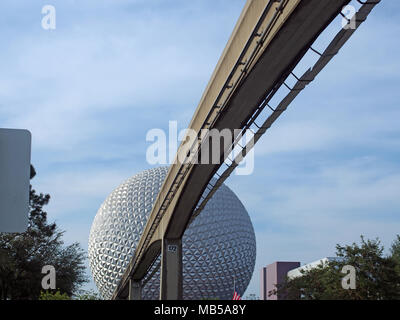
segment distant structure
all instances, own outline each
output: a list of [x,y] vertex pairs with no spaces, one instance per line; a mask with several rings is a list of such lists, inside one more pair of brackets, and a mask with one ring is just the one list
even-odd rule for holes
[[291,270],[287,273],[287,278],[292,279],[297,278],[302,276],[302,271],[308,271],[317,267],[322,264],[325,268],[331,261],[340,261],[340,257],[325,257],[327,258],[320,259],[316,261],[310,263],[298,268]]
[[269,292],[275,289],[277,285],[282,283],[285,279],[289,271],[294,269],[300,267],[300,262],[275,262],[261,269],[261,287],[260,300],[279,300],[279,295],[272,294],[274,295],[269,296]]
[[286,277],[293,279],[302,276],[302,270],[307,271],[315,268],[322,264],[324,266],[328,265],[328,263],[332,261],[337,261],[341,259],[337,257],[326,257],[300,267],[300,262],[275,262],[261,269],[260,297],[261,300],[280,300],[283,298],[278,295],[274,294],[268,295],[272,290],[276,289],[276,285],[282,284]]

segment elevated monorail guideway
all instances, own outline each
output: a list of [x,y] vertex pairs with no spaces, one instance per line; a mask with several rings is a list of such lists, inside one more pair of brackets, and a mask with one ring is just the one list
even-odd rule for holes
[[[351,0],[248,0],[190,123],[189,128],[198,134],[196,141],[189,145],[187,141],[183,142],[178,149],[176,161],[172,164],[152,210],[144,231],[127,269],[113,295],[113,299],[140,299],[142,286],[148,272],[161,252],[161,276],[160,299],[182,299],[182,237],[188,224],[201,212],[207,202],[259,139],[287,108],[296,97],[317,75],[339,51],[380,0],[358,1],[362,6],[352,19],[347,19],[349,24],[339,32],[325,51],[321,53],[311,47],[316,39],[341,12],[343,8]],[[243,134],[250,130],[253,134],[252,139],[244,146],[239,144],[239,136],[235,136],[228,149],[221,145],[219,164],[198,164],[191,161],[178,161],[195,158],[206,151],[208,136],[201,135],[202,129],[234,130],[239,128]],[[310,49],[320,56],[315,65],[298,78],[293,71],[302,58]],[[271,99],[283,85],[289,89],[287,96],[275,107],[270,106]],[[233,160],[227,160],[227,156],[238,144],[242,151]],[[262,125],[256,121],[261,113],[271,112]],[[285,81],[291,75],[298,80],[292,88],[287,85]],[[215,175],[217,181],[213,186],[209,183]],[[209,191],[207,195],[203,196],[205,189]]]

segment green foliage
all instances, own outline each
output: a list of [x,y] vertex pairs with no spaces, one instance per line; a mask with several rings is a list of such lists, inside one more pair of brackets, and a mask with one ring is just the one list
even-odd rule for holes
[[73,300],[102,300],[102,298],[99,293],[94,291],[95,290],[90,290],[86,291],[82,290],[75,296],[74,296]]
[[44,291],[41,291],[39,298],[39,300],[102,300],[100,295],[96,292],[93,290],[84,291],[86,290],[80,290],[79,293],[71,297],[69,296],[65,293],[61,293],[60,290],[54,291],[56,290],[48,290]]
[[27,231],[19,234],[17,233],[10,234],[0,233],[0,299],[37,300],[41,294],[41,281],[44,276],[41,272],[44,265],[54,265],[56,272],[56,284],[60,291],[70,296],[74,294],[82,283],[86,282],[85,269],[84,263],[85,255],[77,242],[66,247],[62,240],[63,232],[58,229],[55,223],[47,223],[47,213],[43,210],[43,206],[47,205],[50,200],[50,195],[38,194],[30,186],[30,204],[29,223]]
[[398,276],[400,276],[400,237],[398,234],[397,236],[394,242],[393,242],[390,250],[391,256],[394,261],[396,265],[395,267],[395,271]]
[[[384,249],[379,240],[366,240],[361,235],[361,245],[355,244],[342,246],[336,245],[336,254],[339,259],[336,261],[332,261],[327,265],[320,265],[316,268],[304,271],[302,276],[291,280],[287,278],[283,283],[269,294],[276,293],[286,299],[323,300],[375,300],[400,299],[400,237],[398,236],[392,247],[388,256],[383,256]],[[346,264],[354,267],[356,271],[356,289],[351,289],[347,290],[342,288],[342,280],[345,275],[341,271]]]
[[50,291],[43,291],[40,293],[39,300],[71,300],[71,298],[65,293],[61,294],[59,290],[54,293],[53,293]]

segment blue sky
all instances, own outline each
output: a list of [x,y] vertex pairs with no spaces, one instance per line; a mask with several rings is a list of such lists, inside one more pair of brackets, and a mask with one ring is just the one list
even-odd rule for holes
[[[2,43],[0,54],[0,110],[1,128],[28,128],[33,134],[32,161],[38,173],[32,184],[38,191],[51,193],[52,199],[47,209],[50,218],[66,231],[65,238],[68,243],[78,240],[86,250],[91,223],[100,205],[107,195],[125,179],[150,167],[146,161],[146,133],[153,128],[168,129],[168,120],[177,120],[181,130],[187,126],[244,5],[244,0],[85,0],[17,1],[3,0],[0,5],[0,36]],[[334,60],[296,100],[257,145],[255,151],[255,172],[249,176],[232,176],[227,182],[247,208],[255,228],[258,246],[256,268],[247,293],[258,293],[259,268],[276,260],[292,260],[304,263],[335,254],[335,245],[358,241],[361,234],[371,238],[379,237],[387,247],[400,231],[400,107],[400,64],[399,60],[400,2],[391,0],[383,0]],[[47,31],[41,28],[42,7],[48,4],[54,5],[57,11],[57,30]],[[326,32],[319,43],[322,47],[330,39],[331,33]]]

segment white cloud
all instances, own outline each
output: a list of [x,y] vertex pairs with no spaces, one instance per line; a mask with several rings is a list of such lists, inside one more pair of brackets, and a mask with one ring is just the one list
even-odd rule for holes
[[[199,3],[181,8],[175,6],[171,13],[176,19],[157,11],[142,10],[122,12],[121,8],[138,4],[133,2],[121,1],[110,9],[118,19],[114,21],[105,8],[98,8],[100,17],[85,6],[74,12],[74,6],[61,5],[57,30],[51,33],[41,30],[21,32],[17,38],[7,44],[7,50],[0,54],[1,60],[9,62],[3,68],[0,77],[0,91],[4,105],[0,112],[6,119],[6,125],[12,127],[23,127],[31,130],[38,147],[46,147],[57,150],[65,145],[76,147],[104,131],[102,125],[97,123],[97,113],[102,112],[112,119],[116,109],[125,108],[134,125],[142,127],[135,114],[152,116],[166,106],[174,106],[176,118],[185,114],[187,123],[192,115],[185,110],[195,108],[225,42],[219,42],[223,32],[216,33],[220,20],[227,21],[234,11],[233,6],[217,19],[216,14],[206,15],[196,11]],[[191,16],[197,19],[190,19],[187,10],[192,10]]]
[[70,171],[64,170],[58,173],[49,173],[43,177],[38,176],[37,180],[32,182],[34,188],[39,192],[51,193],[51,201],[46,209],[49,213],[49,218],[56,219],[63,217],[67,218],[68,216],[79,212],[83,215],[94,217],[101,204],[112,191],[125,180],[135,173],[133,168],[133,172],[128,170],[97,170],[89,169],[85,172],[81,171]]

